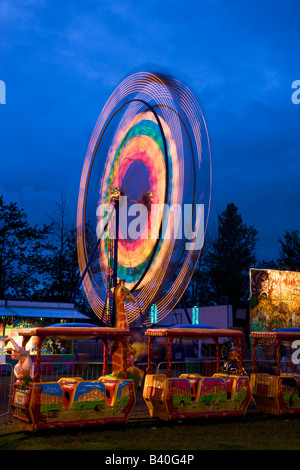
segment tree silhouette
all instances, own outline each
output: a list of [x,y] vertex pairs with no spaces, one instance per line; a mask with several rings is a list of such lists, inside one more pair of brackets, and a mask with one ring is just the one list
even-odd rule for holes
[[76,245],[76,228],[69,222],[69,210],[67,202],[62,194],[61,201],[56,203],[54,213],[50,218],[52,225],[52,235],[50,241],[50,245],[49,254],[47,262],[47,283],[44,290],[44,295],[48,301],[59,302],[69,302],[75,289],[79,276],[78,269]]
[[232,203],[229,203],[224,212],[218,216],[218,229],[215,238],[212,242],[208,260],[209,264],[209,268],[207,274],[210,280],[211,288],[211,299],[217,304],[229,304],[233,306],[233,312],[235,312],[237,307],[246,306],[249,295],[249,269],[255,265],[255,250],[258,231],[252,226],[247,226],[243,221],[236,206]]
[[[63,195],[61,195],[61,200],[55,204],[55,209],[50,217],[52,224],[52,232],[49,243],[46,276],[43,289],[37,292],[38,300],[63,303],[69,303],[71,302],[80,277],[77,254],[76,231],[76,227],[70,220],[70,213],[67,201]],[[77,293],[74,304],[76,308],[97,322],[97,318],[89,305],[82,286]]]
[[279,267],[291,270],[292,271],[296,271],[300,269],[300,236],[298,230],[292,230],[290,231],[285,231],[283,238],[279,238],[278,240],[280,244],[279,252],[278,265]]

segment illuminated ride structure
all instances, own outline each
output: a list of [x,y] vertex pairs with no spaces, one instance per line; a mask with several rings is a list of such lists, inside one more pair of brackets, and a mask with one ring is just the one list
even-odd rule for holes
[[[161,321],[179,302],[192,276],[201,252],[209,216],[211,193],[211,159],[209,139],[205,120],[196,98],[188,87],[176,79],[159,74],[140,72],[125,78],[113,92],[104,106],[94,129],[85,158],[81,177],[77,213],[77,251],[82,285],[92,310],[104,325],[113,327],[115,314],[111,293],[119,280],[123,280],[136,300],[126,308],[129,326],[150,326],[150,309],[154,303],[157,308],[157,322]],[[202,240],[197,240],[195,234],[202,234]]]
[[[36,361],[36,371],[33,379],[25,380],[18,380],[14,385],[12,397],[12,407],[13,417],[18,419],[20,423],[26,430],[33,431],[51,428],[62,428],[67,427],[100,425],[108,423],[122,423],[127,422],[135,405],[136,399],[133,380],[128,379],[126,339],[131,333],[123,329],[92,326],[66,326],[61,325],[42,328],[24,329],[18,333],[23,337],[23,349],[32,336],[38,337]],[[82,340],[99,338],[103,344],[103,375],[96,380],[84,380],[80,377],[60,378],[57,382],[49,381],[43,381],[40,370],[41,364],[41,351],[43,343],[47,336],[54,339],[67,340]],[[109,342],[123,344],[122,369],[122,379],[108,374],[108,352]]]
[[[299,371],[289,372],[281,369],[284,362],[280,362],[281,350],[284,344],[296,341],[300,344],[300,328],[281,328],[270,331],[256,331],[251,333],[253,356],[253,369],[250,381],[252,395],[257,411],[275,415],[284,415],[300,413],[300,375]],[[260,371],[257,359],[257,350],[259,345],[269,350],[272,348],[276,364],[275,369],[273,374]]]
[[[149,329],[145,333],[148,338],[148,367],[144,387],[143,395],[151,416],[162,420],[185,419],[206,417],[243,416],[246,412],[251,399],[249,380],[242,366],[242,351],[241,340],[245,335],[239,330],[221,329],[210,327],[200,327],[200,325],[183,325],[178,327]],[[212,339],[216,347],[216,372],[210,377],[199,374],[182,374],[178,377],[172,375],[171,346],[175,339],[184,340],[203,340]],[[151,363],[153,341],[158,338],[166,340],[166,354],[167,370],[165,374],[153,374]],[[234,351],[225,371],[221,369],[221,345],[219,341],[226,338],[234,342]]]
[[[154,303],[158,321],[165,317],[180,300],[192,276],[202,249],[209,215],[211,192],[211,163],[209,139],[205,122],[199,104],[190,89],[174,78],[145,72],[134,74],[124,79],[111,95],[101,112],[90,140],[83,167],[80,184],[77,214],[77,245],[80,279],[72,300],[74,300],[82,283],[89,304],[103,326],[99,327],[62,326],[22,330],[23,352],[29,336],[38,336],[36,374],[30,379],[28,370],[26,382],[17,380],[12,399],[14,414],[31,430],[44,428],[96,424],[128,420],[136,399],[135,388],[141,384],[143,373],[134,365],[135,351],[130,351],[130,324],[150,326],[150,308]],[[43,382],[40,376],[40,357],[42,344],[47,336],[54,338],[78,339],[99,337],[104,342],[104,368],[102,376],[96,381],[62,378],[57,382]],[[114,342],[110,349],[113,374],[107,376],[107,346],[109,338]],[[143,208],[144,218],[137,217],[137,206]],[[129,304],[125,311],[125,302],[129,300]]]

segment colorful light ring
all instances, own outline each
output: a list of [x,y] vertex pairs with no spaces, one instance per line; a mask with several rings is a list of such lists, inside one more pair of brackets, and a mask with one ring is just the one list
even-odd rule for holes
[[[175,80],[148,73],[139,73],[128,77],[118,86],[105,105],[94,129],[83,166],[78,202],[77,225],[77,240],[79,267],[82,275],[86,267],[91,251],[88,247],[86,229],[86,213],[90,200],[88,195],[96,159],[103,158],[103,167],[98,176],[98,196],[93,194],[97,204],[110,202],[111,188],[116,186],[130,199],[135,185],[139,182],[145,195],[150,190],[153,195],[153,204],[166,203],[170,205],[190,203],[196,211],[196,203],[205,203],[205,231],[207,224],[210,205],[211,183],[211,166],[209,140],[204,119],[196,99],[187,87]],[[150,228],[150,217],[141,232],[142,236],[139,240],[120,239],[118,247],[118,277],[125,279],[128,287],[135,293],[137,303],[126,305],[129,323],[143,317],[144,324],[150,323],[147,318],[151,303],[156,303],[158,307],[158,322],[171,311],[181,297],[191,278],[201,250],[187,251],[183,249],[184,240],[179,249],[174,249],[178,242],[172,235],[170,239],[149,239],[144,236],[151,228],[155,235],[160,234],[162,217],[158,217]],[[87,298],[94,312],[102,319],[105,306],[108,265],[108,242],[103,240],[100,245],[97,264],[84,277],[83,284]],[[178,273],[174,281],[170,281],[176,265]],[[105,145],[103,143],[110,129],[112,136]]]
[[[168,186],[168,192],[166,196],[166,173],[162,137],[158,126],[152,113],[146,112],[133,122],[116,132],[115,138],[107,158],[106,170],[102,179],[100,193],[100,200],[109,203],[111,195],[111,187],[117,186],[121,189],[121,193],[126,194],[126,175],[134,163],[139,162],[139,167],[143,167],[147,174],[147,185],[144,190],[144,196],[149,189],[153,194],[153,204],[163,204],[166,198],[171,201],[177,196],[173,188],[179,186],[175,176],[172,177],[171,182]],[[125,280],[129,288],[133,288],[147,267],[158,236],[161,222],[161,216],[155,220],[155,225],[151,224],[151,218],[149,215],[147,224],[142,228],[140,238],[129,241],[120,237],[118,251],[118,277]],[[177,173],[178,162],[174,144],[173,147],[173,155],[168,154],[168,160],[169,174],[173,175]],[[151,266],[153,269],[156,259],[164,245],[160,244],[151,263],[147,277],[152,276]],[[167,137],[167,143],[172,141],[172,137],[165,123],[163,123],[164,132]],[[104,265],[108,263],[108,251],[103,250],[104,242],[102,248],[102,256],[106,258]],[[107,282],[106,277],[107,270],[103,269],[102,273],[104,286]],[[145,278],[140,284],[140,289],[146,282]],[[134,174],[135,178],[139,178],[141,174]],[[154,238],[148,237],[151,232]],[[144,202],[140,200],[136,202]]]

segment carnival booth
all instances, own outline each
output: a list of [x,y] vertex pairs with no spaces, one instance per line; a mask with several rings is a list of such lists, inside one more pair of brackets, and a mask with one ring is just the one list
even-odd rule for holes
[[250,273],[250,331],[269,331],[280,328],[300,328],[300,272],[251,268]]
[[252,268],[250,272],[250,321],[253,368],[250,382],[253,400],[258,411],[264,412],[276,415],[300,413],[300,382],[299,359],[295,354],[300,343],[300,272],[284,270],[256,269]]
[[[16,301],[0,301],[0,317],[2,330],[0,338],[1,364],[15,364],[9,351],[4,354],[3,338],[10,338],[16,344],[21,347],[22,343],[22,338],[19,334],[20,329],[48,326],[52,324],[70,322],[74,323],[79,322],[90,322],[89,318],[74,308],[74,304],[68,303],[52,303]],[[55,367],[58,367],[58,363],[62,363],[61,367],[65,367],[66,362],[75,360],[74,343],[48,337],[43,344],[41,361],[49,363],[56,363]],[[32,362],[35,363],[37,348],[37,342],[38,338],[31,336],[26,348],[30,353]]]

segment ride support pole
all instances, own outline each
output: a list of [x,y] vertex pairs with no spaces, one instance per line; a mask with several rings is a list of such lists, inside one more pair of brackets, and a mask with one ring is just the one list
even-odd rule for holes
[[280,348],[281,342],[278,338],[276,341],[276,370],[275,374],[276,376],[280,376],[281,371],[280,370]]
[[103,373],[102,371],[103,376],[108,374],[108,342],[107,338],[103,338],[102,340],[103,344]]
[[257,372],[257,356],[256,343],[256,339],[254,338],[252,338],[252,353],[253,351],[252,358],[252,370],[255,375]]
[[40,382],[40,369],[41,357],[41,353],[42,345],[45,339],[45,337],[41,336],[39,337],[38,338],[37,348],[36,361],[36,371],[34,377],[34,381],[36,382]]
[[213,338],[213,340],[216,346],[216,356],[217,360],[216,371],[218,374],[220,371],[220,350],[219,339],[217,338]]
[[167,371],[166,375],[167,377],[171,377],[172,375],[172,367],[171,363],[172,353],[171,348],[174,338],[170,337],[168,337],[167,340],[167,358],[166,356],[167,364]]
[[153,372],[151,359],[152,355],[152,347],[154,339],[154,337],[149,336],[148,339],[148,362],[147,371],[146,369],[147,374],[152,374]]

